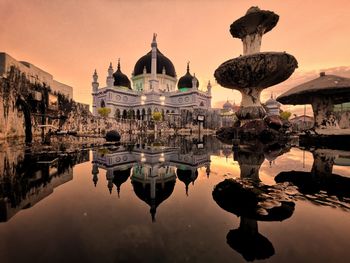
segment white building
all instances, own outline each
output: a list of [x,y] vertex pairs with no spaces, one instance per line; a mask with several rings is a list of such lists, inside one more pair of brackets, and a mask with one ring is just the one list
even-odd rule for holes
[[267,100],[264,105],[265,108],[268,116],[272,116],[275,115],[279,116],[280,115],[280,111],[281,105],[274,97],[273,99],[273,95],[272,93],[270,99]]
[[98,76],[96,70],[93,76],[92,89],[93,103],[92,107],[94,116],[98,115],[98,108],[108,107],[111,111],[108,117],[125,118],[131,118],[143,120],[150,120],[153,112],[161,112],[163,116],[167,113],[180,113],[180,109],[187,109],[192,110],[197,108],[204,109],[211,109],[211,86],[209,81],[206,92],[199,90],[199,83],[195,75],[191,75],[188,64],[186,74],[177,81],[177,77],[174,65],[166,56],[161,53],[157,46],[156,37],[155,33],[151,45],[151,51],[139,59],[136,63],[130,80],[121,70],[121,65],[119,60],[115,73],[111,63],[108,69],[108,73],[105,87],[99,88]]

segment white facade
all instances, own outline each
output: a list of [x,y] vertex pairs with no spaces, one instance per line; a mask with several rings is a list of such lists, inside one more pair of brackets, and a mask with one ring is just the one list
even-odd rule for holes
[[[92,88],[93,104],[93,114],[98,116],[98,108],[108,107],[111,111],[108,117],[126,118],[130,113],[132,118],[143,120],[150,120],[151,116],[153,112],[161,112],[163,116],[167,113],[180,113],[180,109],[187,109],[191,110],[196,108],[211,109],[211,86],[208,82],[207,91],[200,91],[197,87],[197,80],[194,76],[193,87],[180,91],[177,86],[177,77],[167,73],[164,66],[159,74],[159,67],[162,66],[157,60],[157,52],[161,52],[157,48],[156,35],[154,35],[151,47],[151,72],[147,71],[146,66],[144,67],[143,72],[132,75],[130,88],[125,86],[115,86],[115,80],[112,65],[110,65],[106,82],[107,86],[99,88],[98,77],[96,70],[93,76]],[[118,70],[120,70],[120,64],[118,64]],[[162,53],[161,57],[165,57]],[[172,63],[166,58],[168,62]]]
[[280,115],[280,111],[281,105],[280,103],[276,101],[277,100],[273,98],[273,94],[272,93],[270,99],[267,100],[264,105],[268,116],[272,116],[276,115],[278,116]]

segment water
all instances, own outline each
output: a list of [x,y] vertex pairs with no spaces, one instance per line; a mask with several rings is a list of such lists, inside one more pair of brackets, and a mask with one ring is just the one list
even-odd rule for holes
[[[350,168],[350,152],[325,150],[304,151],[297,148],[283,148],[273,145],[245,144],[232,150],[231,146],[219,143],[215,138],[207,137],[202,141],[177,137],[159,139],[155,142],[136,140],[133,145],[82,151],[66,155],[49,154],[35,155],[26,155],[21,147],[2,147],[0,154],[0,254],[1,262],[220,262],[241,262],[257,260],[273,262],[348,262],[350,239]],[[294,170],[298,173],[284,173]]]

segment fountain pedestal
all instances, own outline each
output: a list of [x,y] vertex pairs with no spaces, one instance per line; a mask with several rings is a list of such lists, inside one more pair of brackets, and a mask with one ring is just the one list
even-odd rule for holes
[[261,104],[260,99],[260,94],[264,89],[277,84],[289,78],[297,66],[297,61],[293,56],[283,52],[260,52],[262,36],[273,28],[277,23],[280,16],[270,11],[261,10],[257,7],[251,7],[244,16],[237,20],[231,25],[230,32],[234,38],[240,38],[243,43],[243,56],[229,60],[220,65],[214,74],[217,81],[221,86],[240,91],[242,95],[241,108],[236,114],[242,125],[252,120],[262,120],[266,115],[265,110]]

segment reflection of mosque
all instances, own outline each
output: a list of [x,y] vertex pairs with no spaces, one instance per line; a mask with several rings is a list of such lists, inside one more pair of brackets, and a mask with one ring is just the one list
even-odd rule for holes
[[[22,209],[30,208],[43,199],[52,194],[55,188],[73,179],[73,166],[77,164],[89,161],[89,151],[82,151],[76,154],[62,155],[57,155],[47,154],[35,155],[23,154],[23,152],[13,152],[12,150],[10,154],[5,152],[0,161],[0,167],[3,166],[4,173],[0,178],[0,222],[7,221]],[[15,162],[9,161],[9,156],[16,155]]]
[[169,142],[164,147],[164,144],[135,144],[132,150],[129,146],[121,146],[116,150],[103,149],[93,152],[93,181],[96,186],[98,179],[99,168],[106,170],[106,178],[108,182],[108,188],[111,194],[115,184],[119,196],[121,185],[131,177],[131,182],[136,196],[150,206],[150,211],[153,221],[155,218],[156,208],[172,194],[176,182],[176,178],[184,183],[186,194],[188,194],[189,185],[194,183],[198,176],[198,168],[205,167],[208,176],[210,172],[210,156],[214,151],[218,151],[218,144],[214,145],[211,141],[205,141],[200,143],[196,143],[180,138],[176,138],[177,141]]

